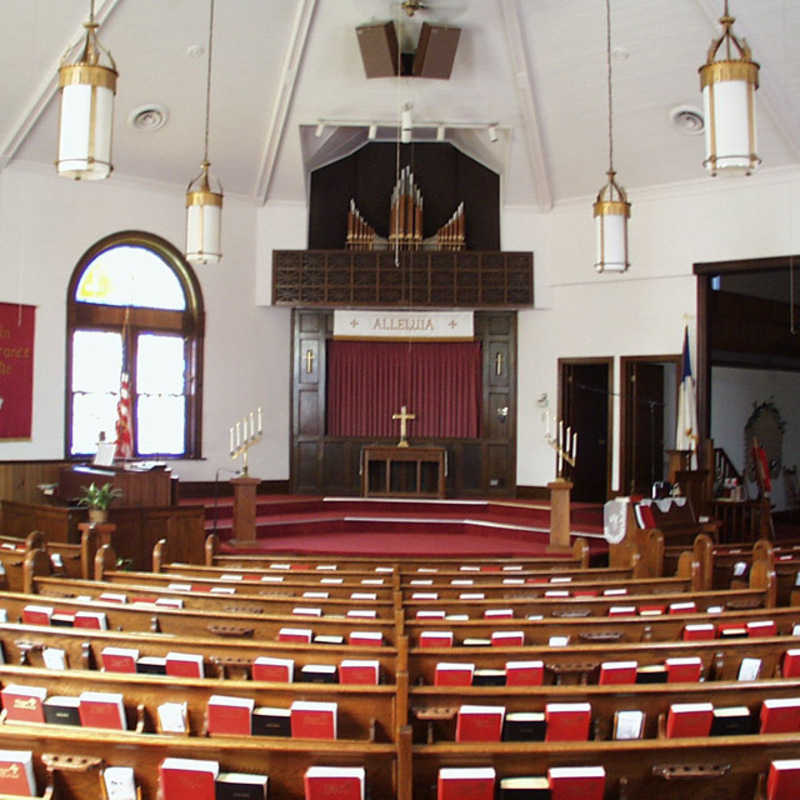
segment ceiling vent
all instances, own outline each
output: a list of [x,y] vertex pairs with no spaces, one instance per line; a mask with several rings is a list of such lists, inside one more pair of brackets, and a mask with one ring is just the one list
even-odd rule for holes
[[148,104],[134,109],[129,113],[128,120],[130,126],[137,130],[152,132],[160,129],[167,123],[169,116],[168,108],[155,104]]
[[674,108],[670,112],[670,118],[674,127],[681,133],[685,135],[699,135],[703,133],[705,129],[705,123],[703,115],[699,109],[692,106],[679,106]]

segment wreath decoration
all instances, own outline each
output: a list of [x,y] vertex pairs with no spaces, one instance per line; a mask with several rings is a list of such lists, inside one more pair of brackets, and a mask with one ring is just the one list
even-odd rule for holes
[[766,452],[770,476],[775,479],[780,475],[782,464],[782,453],[783,437],[787,424],[771,397],[762,403],[753,402],[753,409],[744,427],[745,448],[747,471],[748,478],[755,483],[756,478],[752,450],[753,437],[757,439]]

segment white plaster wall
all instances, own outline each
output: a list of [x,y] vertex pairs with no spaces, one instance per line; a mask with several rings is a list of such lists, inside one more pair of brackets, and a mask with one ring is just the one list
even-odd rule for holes
[[[772,399],[786,425],[783,441],[783,466],[796,466],[800,458],[800,374],[792,372],[721,367],[712,367],[711,434],[716,447],[723,448],[739,472],[743,471],[745,463],[744,427],[755,406]],[[785,481],[782,475],[773,479],[772,499],[777,511],[787,508]],[[755,497],[757,493],[754,483],[748,482],[750,497]]]
[[[92,243],[111,232],[139,228],[160,235],[182,250],[184,235],[184,197],[173,188],[141,184],[114,177],[104,182],[74,183],[37,168],[15,163],[0,174],[0,250],[5,254],[0,269],[0,300],[36,305],[33,430],[31,442],[0,442],[0,460],[59,459],[64,455],[65,319],[66,287],[76,262]],[[198,266],[196,270],[205,300],[206,326],[203,422],[203,460],[175,462],[172,469],[185,480],[211,480],[219,469],[230,469],[228,428],[232,421],[260,405],[264,408],[265,435],[262,443],[251,451],[252,473],[269,480],[288,476],[287,422],[288,418],[288,312],[256,306],[256,210],[248,201],[226,195],[223,213],[223,262],[216,266]]]

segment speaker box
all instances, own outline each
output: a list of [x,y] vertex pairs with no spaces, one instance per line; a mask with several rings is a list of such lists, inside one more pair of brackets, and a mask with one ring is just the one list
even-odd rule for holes
[[419,77],[445,79],[449,79],[451,74],[454,59],[460,35],[461,28],[442,25],[434,25],[424,22],[422,25],[418,44],[413,63],[413,75]]
[[393,21],[382,23],[361,25],[357,27],[356,31],[365,72],[367,78],[374,78],[396,76],[398,72],[398,41]]

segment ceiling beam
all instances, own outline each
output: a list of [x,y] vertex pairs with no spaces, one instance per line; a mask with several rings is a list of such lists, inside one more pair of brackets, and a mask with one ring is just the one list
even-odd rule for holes
[[[58,90],[58,70],[63,62],[75,59],[85,39],[85,29],[82,25],[80,31],[76,33],[62,50],[63,55],[53,62],[26,103],[25,110],[0,146],[0,172],[4,169],[14,157],[46,109]],[[104,0],[95,13],[95,20],[101,28],[122,0]]]
[[[800,162],[800,140],[797,135],[800,130],[800,117],[795,100],[785,89],[780,79],[785,70],[773,69],[759,70],[759,89],[757,93],[760,103],[770,118],[795,159]],[[720,34],[719,18],[721,14],[718,0],[695,0],[713,28],[712,39]],[[773,61],[770,50],[762,43],[758,43],[758,38],[747,35],[746,38],[753,52],[754,59],[762,63]],[[706,54],[698,54],[700,63],[700,59]],[[737,31],[738,36],[742,31]]]
[[553,203],[552,192],[538,119],[538,114],[527,46],[523,36],[523,21],[520,14],[518,0],[499,0],[500,8],[512,71],[523,122],[523,137],[529,158],[536,200],[541,210],[548,211],[552,209]]
[[265,142],[260,161],[254,192],[255,200],[263,205],[266,201],[276,164],[299,75],[299,70],[308,40],[308,36],[316,7],[316,0],[298,0],[294,26],[289,40],[270,122],[266,131]]

